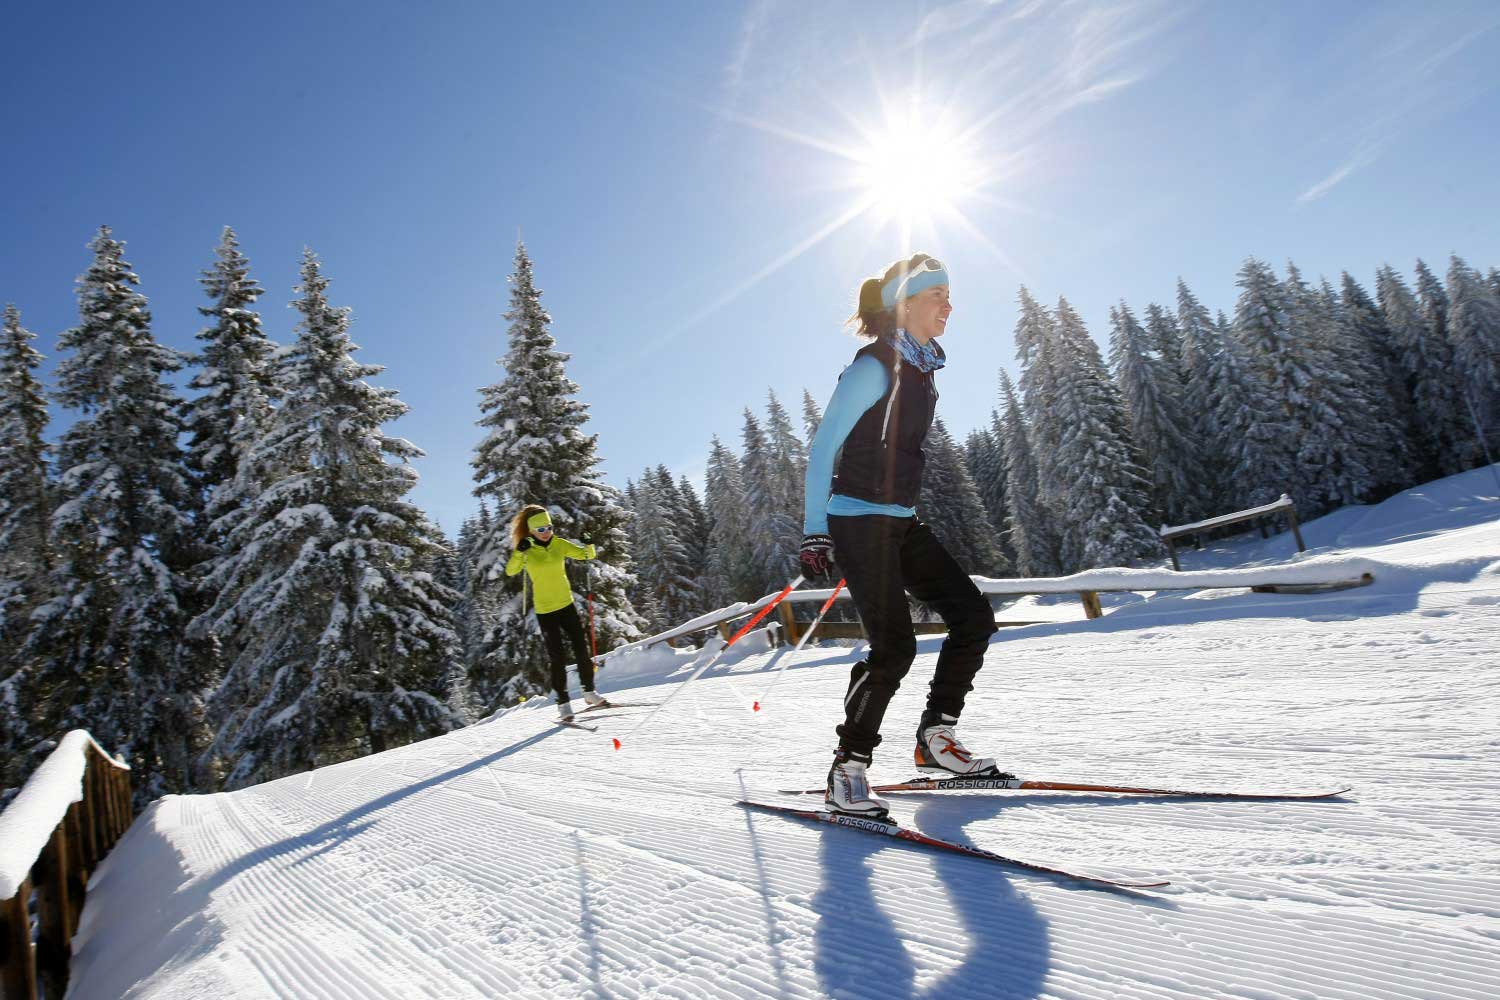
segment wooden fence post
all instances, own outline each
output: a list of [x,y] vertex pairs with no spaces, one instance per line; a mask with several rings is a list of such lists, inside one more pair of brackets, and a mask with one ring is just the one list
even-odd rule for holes
[[800,640],[800,632],[796,621],[792,604],[788,601],[782,601],[779,608],[780,617],[786,631],[785,640],[787,645],[794,645]]
[[80,802],[70,805],[60,827],[64,829],[70,852],[71,865],[67,868],[68,900],[70,911],[70,925],[76,929],[80,921],[87,884],[87,877],[83,854],[83,834],[84,828],[81,818]]
[[39,975],[48,997],[63,997],[66,991],[71,955],[71,941],[76,930],[70,898],[69,877],[69,847],[66,835],[66,824],[59,823],[33,869],[38,899],[38,927],[36,961]]
[[1097,619],[1102,617],[1103,613],[1097,592],[1093,591],[1081,591],[1080,595],[1087,619]]
[[28,904],[31,893],[30,879],[22,881],[17,893],[9,900],[0,901],[0,995],[6,1000],[33,1000],[37,991],[35,960],[32,952],[30,923]]

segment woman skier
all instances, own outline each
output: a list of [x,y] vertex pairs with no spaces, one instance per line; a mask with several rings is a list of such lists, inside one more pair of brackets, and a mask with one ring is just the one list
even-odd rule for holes
[[839,741],[827,782],[826,803],[830,810],[880,819],[888,817],[886,803],[871,794],[867,775],[885,711],[915,657],[916,643],[906,593],[934,607],[948,627],[916,734],[915,762],[922,771],[978,777],[1000,774],[993,759],[976,757],[959,742],[954,730],[996,624],[990,604],[915,511],[925,459],[922,445],[934,417],[937,398],[933,375],[946,361],[938,343],[952,310],[948,271],[938,260],[920,252],[862,283],[853,324],[858,335],[870,340],[841,375],[811,446],[806,480],[804,533],[798,556],[805,575],[814,578],[831,574],[835,558],[870,640],[867,657],[853,668],[844,703],[844,720],[836,729]]
[[555,536],[550,514],[544,507],[532,504],[524,507],[511,522],[511,535],[514,548],[505,568],[506,576],[514,576],[524,569],[531,579],[536,618],[544,639],[550,661],[551,683],[556,696],[559,717],[565,720],[572,717],[566,671],[567,663],[563,642],[565,633],[572,647],[584,699],[590,708],[608,704],[594,689],[594,665],[566,573],[565,559],[592,560],[597,556],[593,544],[583,545]]

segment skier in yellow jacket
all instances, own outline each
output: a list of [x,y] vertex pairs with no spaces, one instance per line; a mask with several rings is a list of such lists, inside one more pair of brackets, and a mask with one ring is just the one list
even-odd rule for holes
[[594,666],[566,573],[565,560],[593,560],[596,556],[595,547],[556,537],[548,510],[538,505],[526,505],[514,518],[511,525],[511,535],[514,548],[506,566],[506,576],[514,576],[524,569],[531,580],[537,621],[542,633],[550,661],[551,683],[556,695],[559,716],[565,720],[571,718],[563,637],[565,631],[573,648],[577,671],[584,698],[589,707],[604,705],[607,701],[594,691]]

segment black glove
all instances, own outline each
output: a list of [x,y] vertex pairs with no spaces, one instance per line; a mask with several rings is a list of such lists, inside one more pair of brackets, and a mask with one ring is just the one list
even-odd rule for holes
[[582,544],[586,546],[592,544],[593,540],[591,534],[585,532],[581,537]]
[[515,546],[516,550],[524,552],[532,546],[532,539],[528,536],[526,536]]
[[811,534],[804,536],[799,549],[799,560],[803,575],[809,578],[818,578],[831,576],[834,569],[833,549],[834,545],[833,539],[828,534]]

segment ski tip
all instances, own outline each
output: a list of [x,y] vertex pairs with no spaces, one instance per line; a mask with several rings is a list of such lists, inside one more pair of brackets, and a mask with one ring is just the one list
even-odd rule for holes
[[612,738],[613,747],[617,751],[621,750],[622,746],[621,741],[617,738]]

